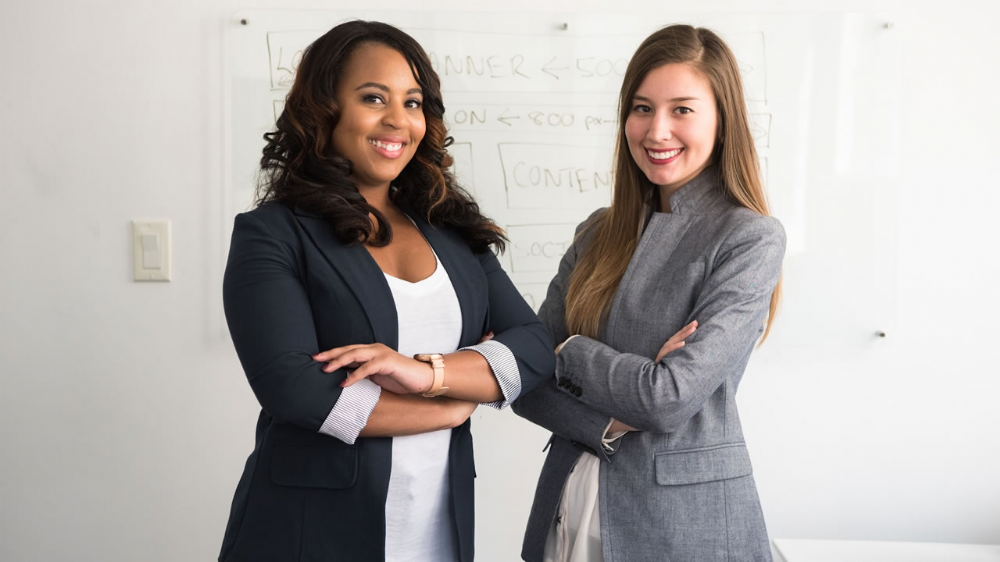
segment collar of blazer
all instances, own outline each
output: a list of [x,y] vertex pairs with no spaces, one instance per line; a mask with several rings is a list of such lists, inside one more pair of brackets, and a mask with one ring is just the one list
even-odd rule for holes
[[[694,178],[671,195],[669,201],[672,215],[688,215],[705,214],[711,211],[717,204],[725,199],[721,186],[718,167],[715,165],[711,165]],[[646,209],[647,220],[654,210],[647,204]]]
[[[310,211],[295,207],[293,212],[308,236],[334,269],[340,274],[365,311],[373,331],[373,341],[398,349],[398,318],[392,293],[381,269],[362,244],[343,244],[336,236],[325,219]],[[462,238],[452,231],[433,227],[410,209],[404,207],[402,211],[413,220],[438,257],[450,278],[461,308],[463,325],[460,346],[471,345],[479,341],[483,329],[480,310],[486,308],[486,302],[476,302],[477,271],[482,271],[478,261]]]

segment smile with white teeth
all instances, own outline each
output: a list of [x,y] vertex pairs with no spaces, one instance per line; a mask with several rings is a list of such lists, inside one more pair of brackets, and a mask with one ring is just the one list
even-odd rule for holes
[[675,156],[683,149],[680,148],[675,149],[663,152],[655,152],[651,150],[647,149],[647,152],[652,159],[661,160],[671,158]]
[[369,139],[369,143],[375,146],[391,152],[400,150],[403,146],[402,143],[386,143],[373,139]]

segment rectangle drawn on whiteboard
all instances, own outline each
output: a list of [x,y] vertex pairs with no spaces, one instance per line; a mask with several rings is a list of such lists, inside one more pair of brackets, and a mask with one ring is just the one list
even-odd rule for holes
[[741,33],[725,34],[724,38],[732,50],[737,60],[743,80],[747,99],[751,101],[758,101],[766,104],[768,100],[767,93],[767,70],[764,32],[753,32],[751,33]]
[[521,295],[530,307],[531,307],[536,313],[543,302],[547,294],[548,284],[544,283],[516,283],[516,287],[520,291]]
[[299,64],[306,47],[323,33],[321,31],[300,31],[296,32],[267,32],[267,46],[269,61],[270,84],[272,90],[283,90],[291,88]]
[[750,113],[750,129],[757,149],[766,148],[770,146],[770,138],[772,114],[768,113]]
[[575,224],[541,224],[540,225],[508,226],[507,231],[510,241],[512,272],[516,273],[533,272],[548,272],[554,274],[558,269],[559,262],[571,244],[574,236]]
[[[562,36],[414,28],[402,27],[423,45],[427,45],[432,68],[439,74],[443,91],[479,91],[524,93],[557,91],[564,92],[617,92],[634,47],[631,41],[625,42],[619,37],[591,37],[584,41],[572,36]],[[278,31],[266,33],[271,89],[277,90],[290,88],[305,48],[325,31],[319,29],[310,31]]]
[[503,170],[508,209],[593,209],[609,204],[612,184],[611,151],[605,148],[551,144],[513,143],[497,143]]
[[459,185],[471,194],[475,195],[475,191],[473,161],[473,153],[472,144],[468,142],[456,142],[449,146],[447,150],[453,159],[453,163],[451,167],[451,171]]

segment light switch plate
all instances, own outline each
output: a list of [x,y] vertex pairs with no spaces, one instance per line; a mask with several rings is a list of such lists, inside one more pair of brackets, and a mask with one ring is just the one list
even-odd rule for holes
[[133,281],[171,281],[170,220],[133,220],[132,224],[133,258]]

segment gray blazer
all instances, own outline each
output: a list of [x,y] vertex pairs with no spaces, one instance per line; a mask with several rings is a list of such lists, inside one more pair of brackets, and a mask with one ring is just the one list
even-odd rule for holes
[[[515,413],[552,431],[551,447],[540,475],[521,553],[528,562],[542,561],[545,540],[556,513],[567,477],[584,450],[600,458],[599,501],[603,552],[605,562],[771,561],[769,543],[734,398],[750,354],[762,333],[770,297],[779,278],[785,245],[784,230],[778,221],[730,203],[721,190],[716,171],[711,168],[670,197],[671,214],[651,213],[597,340],[582,336],[571,339],[558,354],[555,376],[512,404]],[[600,211],[578,227],[579,235],[562,260],[538,314],[558,343],[570,336],[565,326],[565,294],[577,257],[586,250],[593,231],[585,228]],[[652,361],[665,340],[693,319],[699,321],[699,328],[684,345],[658,362]],[[602,449],[602,437],[612,417],[641,430],[624,435],[609,453]]]

